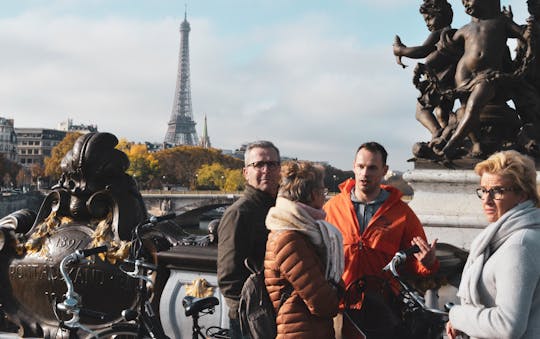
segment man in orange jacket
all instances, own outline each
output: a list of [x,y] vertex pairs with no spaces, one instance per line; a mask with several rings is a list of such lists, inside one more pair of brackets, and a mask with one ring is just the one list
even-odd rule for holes
[[390,304],[390,300],[380,293],[391,279],[389,274],[383,272],[383,268],[392,258],[397,251],[405,249],[415,244],[419,246],[420,250],[415,257],[407,262],[407,270],[419,275],[426,276],[438,271],[439,263],[435,255],[436,240],[430,245],[427,241],[423,228],[414,212],[401,199],[402,193],[392,186],[382,185],[381,183],[388,170],[387,153],[383,146],[375,142],[366,142],[358,148],[353,165],[355,179],[349,179],[339,185],[341,192],[325,204],[326,220],[336,226],[341,231],[343,238],[345,261],[344,281],[347,286],[361,278],[364,278],[365,294],[354,300],[346,300],[342,306],[349,309],[349,313],[366,333],[367,338],[395,338],[394,326],[398,323],[397,316],[392,320],[392,315],[395,311]]

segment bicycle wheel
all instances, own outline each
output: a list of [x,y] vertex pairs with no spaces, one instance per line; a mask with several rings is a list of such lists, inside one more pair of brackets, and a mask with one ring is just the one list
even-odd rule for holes
[[[129,339],[138,338],[138,327],[133,324],[116,324],[107,329],[97,332],[99,339]],[[92,338],[92,336],[87,336],[88,339]]]

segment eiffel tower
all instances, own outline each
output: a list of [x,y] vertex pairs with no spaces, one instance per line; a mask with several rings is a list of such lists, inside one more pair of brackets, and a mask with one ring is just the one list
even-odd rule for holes
[[187,19],[187,12],[186,10],[184,20],[180,26],[180,30],[181,36],[180,43],[179,62],[176,86],[172,111],[164,141],[166,143],[174,145],[198,145],[198,140],[197,133],[195,129],[196,124],[193,120],[191,93],[190,76],[189,49],[189,39],[190,25]]

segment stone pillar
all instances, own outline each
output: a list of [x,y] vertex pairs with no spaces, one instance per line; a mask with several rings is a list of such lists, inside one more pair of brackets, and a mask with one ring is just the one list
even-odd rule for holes
[[444,242],[468,250],[473,239],[488,223],[483,214],[480,200],[476,195],[475,190],[479,185],[479,176],[472,170],[425,169],[415,169],[404,173],[403,178],[414,188],[414,195],[409,205],[415,212],[424,226],[428,240],[438,238],[439,242]]

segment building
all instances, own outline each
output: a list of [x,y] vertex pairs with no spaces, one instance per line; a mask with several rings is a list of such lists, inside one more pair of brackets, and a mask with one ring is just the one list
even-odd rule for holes
[[65,121],[60,122],[58,126],[58,130],[62,131],[71,132],[78,132],[84,134],[86,134],[92,132],[98,132],[98,128],[97,125],[95,125],[73,124],[73,119],[69,118]]
[[192,145],[194,146],[199,144],[197,134],[195,128],[196,124],[193,119],[191,94],[190,75],[189,44],[189,39],[190,25],[187,19],[187,12],[184,19],[180,26],[181,39],[180,40],[180,48],[178,69],[176,86],[172,110],[166,134],[164,139],[164,143],[168,143],[174,145]]
[[0,153],[7,159],[13,161],[17,161],[17,138],[14,127],[14,120],[0,117]]
[[59,130],[40,128],[15,128],[17,139],[17,151],[18,161],[24,166],[29,167],[34,164],[43,165],[45,157],[51,156],[52,149],[62,141],[68,132]]

